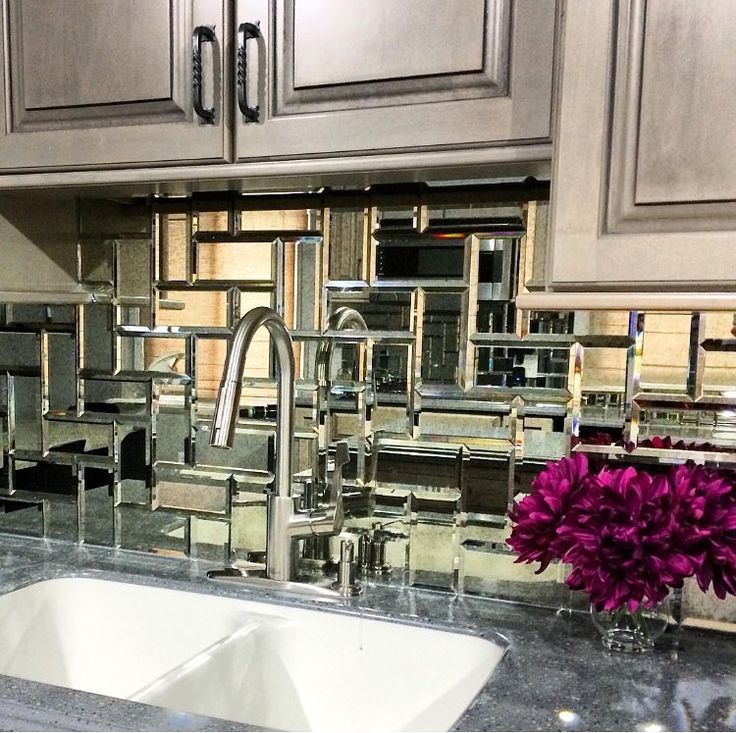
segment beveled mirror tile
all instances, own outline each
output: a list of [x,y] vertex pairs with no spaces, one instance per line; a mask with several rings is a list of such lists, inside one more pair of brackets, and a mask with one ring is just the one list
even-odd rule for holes
[[[195,429],[194,434],[193,447],[196,465],[199,469],[216,468],[221,471],[227,469],[236,473],[241,470],[268,470],[270,466],[270,452],[269,443],[274,427],[268,426],[261,430],[244,426],[237,428],[233,443],[233,447],[228,450],[211,447],[209,443],[209,420],[204,425],[205,429]],[[198,421],[198,427],[203,424]]]
[[198,211],[196,214],[196,219],[195,223],[197,231],[207,232],[222,231],[227,232],[229,229],[229,212],[225,210],[223,211]]
[[219,291],[197,290],[159,290],[156,294],[156,326],[166,326],[195,327],[229,327],[229,319],[228,295],[226,291]]
[[79,209],[79,230],[80,236],[87,237],[150,237],[152,230],[152,213],[150,208],[140,202],[133,202],[115,201],[107,199],[98,199],[80,198],[78,203]]
[[226,479],[215,482],[210,478],[205,478],[195,475],[187,475],[180,471],[163,470],[159,468],[154,489],[154,500],[157,506],[164,508],[225,515],[229,510],[229,484]]
[[91,412],[108,414],[112,416],[119,415],[145,416],[149,411],[151,385],[144,381],[113,380],[102,377],[79,377],[82,413]]
[[456,542],[455,537],[457,529],[453,524],[429,524],[419,522],[411,527],[409,558],[409,584],[446,590],[453,590],[456,582],[455,575]]
[[189,548],[189,526],[188,517],[178,512],[152,511],[145,508],[122,506],[115,508],[120,534],[120,547],[124,549],[135,550],[170,556],[186,556]]
[[113,264],[115,240],[86,240],[80,242],[78,246],[78,273],[80,282],[93,285],[103,283],[113,285],[114,262]]
[[43,502],[33,502],[15,501],[8,499],[2,499],[3,510],[0,514],[0,532],[39,538],[43,537],[44,529]]
[[109,473],[96,469],[85,469],[84,474],[83,513],[83,537],[85,544],[107,546],[115,546],[114,519],[114,501],[112,487],[112,477]]
[[179,464],[184,464],[193,460],[191,442],[192,444],[192,419],[191,410],[163,403],[152,417],[152,428],[155,439],[155,460]]
[[190,553],[193,558],[226,564],[230,563],[230,521],[214,520],[193,515],[190,519]]
[[281,262],[277,264],[281,286],[280,298],[285,320],[292,330],[320,330],[322,311],[322,289],[327,276],[323,253],[323,241],[321,237],[307,237],[283,241],[280,251]]
[[663,393],[686,393],[689,364],[689,348],[691,328],[691,314],[669,313],[647,313],[645,321],[641,370],[641,389],[646,392]]
[[309,211],[304,209],[285,209],[252,210],[248,209],[240,211],[240,227],[241,231],[266,230],[284,230],[288,231],[309,229],[310,221]]
[[[266,545],[266,504],[265,495],[257,492],[241,492],[242,502],[232,508],[232,547],[235,558],[240,561],[263,562]],[[249,501],[244,500],[247,495],[251,496]]]
[[276,243],[271,241],[255,242],[224,241],[218,242],[197,243],[195,248],[196,258],[196,276],[199,281],[237,281],[246,283],[250,281],[269,283],[276,280]]
[[370,209],[330,209],[328,222],[329,247],[329,263],[328,274],[329,280],[358,280],[369,281],[370,265],[370,257],[372,245],[370,237]]
[[520,340],[515,343],[499,343],[493,346],[476,346],[475,351],[475,386],[480,387],[530,390],[532,394],[534,389],[563,390],[567,388],[570,355],[569,347],[563,344],[559,348],[539,345],[531,341]]
[[76,340],[72,334],[55,334],[51,333],[46,336],[46,349],[42,355],[46,357],[46,369],[44,374],[42,386],[45,391],[48,401],[47,410],[65,412],[76,409],[76,382],[74,375],[76,370],[77,358]]
[[103,304],[87,304],[81,307],[81,319],[79,332],[80,338],[79,348],[81,353],[80,367],[84,368],[112,373],[117,365],[114,345],[116,336],[113,332],[113,314],[110,306]]
[[157,215],[157,230],[157,280],[171,282],[190,280],[191,260],[191,252],[190,241],[192,224],[190,215],[183,213],[161,213]]
[[151,295],[152,261],[153,253],[150,239],[132,240],[116,240],[115,250],[116,296],[118,300],[132,298],[150,300]]
[[50,499],[46,500],[45,523],[45,538],[75,543],[79,541],[79,532],[78,525],[79,511],[76,497],[72,497],[68,500]]

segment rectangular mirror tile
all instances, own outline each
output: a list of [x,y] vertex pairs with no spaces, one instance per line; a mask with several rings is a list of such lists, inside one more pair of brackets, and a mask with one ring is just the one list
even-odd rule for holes
[[232,508],[232,547],[235,558],[242,562],[263,562],[266,545],[266,498],[264,493],[260,491],[243,491],[239,492],[238,504]]
[[152,418],[152,427],[155,438],[155,461],[183,464],[193,460],[191,451],[192,435],[191,412],[187,409],[178,408],[162,404]]
[[191,252],[190,241],[192,224],[190,216],[185,213],[159,213],[157,217],[158,223],[157,230],[158,234],[157,243],[157,280],[170,282],[179,281],[189,281],[191,266]]
[[240,215],[240,227],[242,231],[263,230],[279,231],[302,230],[309,230],[310,212],[303,209],[278,209],[260,210],[254,209],[252,210],[241,210]]
[[114,240],[87,240],[79,242],[78,249],[78,262],[80,282],[91,285],[99,285],[104,284],[113,285],[113,263],[115,244]]
[[3,499],[0,505],[0,532],[39,538],[43,537],[44,529],[43,502],[35,502],[15,501],[8,499]]
[[256,242],[225,241],[200,243],[196,244],[196,271],[197,279],[203,281],[242,281],[271,282],[276,280],[276,257],[277,243],[272,241]]
[[111,484],[112,477],[109,472],[97,469],[86,469],[84,476],[83,511],[83,536],[85,544],[105,546],[115,546],[114,521],[114,507],[113,490]]
[[190,553],[193,558],[225,564],[230,563],[230,521],[216,520],[193,515],[190,519]]
[[144,415],[148,413],[148,406],[150,402],[151,382],[141,381],[114,380],[103,377],[88,377],[80,377],[80,388],[82,399],[82,410],[113,415]]
[[116,291],[119,300],[132,299],[150,299],[151,293],[152,252],[151,241],[147,239],[136,240],[132,239],[125,239],[116,241],[116,272],[117,276]]
[[78,203],[79,209],[79,231],[81,237],[146,237],[151,235],[152,225],[152,216],[149,207],[139,202],[101,199],[81,198]]
[[234,471],[245,469],[250,470],[268,470],[270,465],[270,451],[269,444],[274,427],[268,426],[264,429],[250,429],[244,426],[236,428],[233,447],[229,449],[212,448],[210,444],[209,420],[204,426],[205,429],[197,429],[194,434],[194,445],[197,466],[204,467],[217,467],[223,469],[228,468]]
[[195,216],[195,225],[197,231],[210,232],[218,232],[222,231],[227,232],[229,229],[229,211],[224,210],[222,211],[198,211]]
[[646,313],[641,372],[641,387],[643,391],[659,393],[686,393],[689,362],[689,349],[691,325],[691,314],[669,313]]
[[466,292],[425,292],[424,300],[421,364],[421,377],[423,383],[447,384],[458,384],[461,378],[461,370],[464,365],[464,353],[467,336],[465,329]]
[[79,540],[79,531],[78,526],[79,511],[77,497],[71,495],[67,498],[47,499],[45,505],[45,538],[75,543]]
[[83,369],[113,373],[117,365],[114,345],[115,337],[113,330],[113,316],[112,309],[106,304],[87,304],[82,307],[80,330],[81,365]]
[[48,411],[66,412],[76,409],[76,383],[75,376],[77,357],[77,344],[73,334],[59,334],[49,333],[47,337],[45,354],[47,370],[44,387],[47,391]]
[[341,210],[332,209],[329,213],[328,225],[329,229],[329,280],[338,281],[369,281],[369,263],[371,242],[370,237],[369,209]]
[[225,515],[229,510],[229,500],[230,486],[227,474],[223,473],[219,479],[209,476],[199,475],[195,472],[184,470],[179,470],[173,467],[159,466],[156,471],[156,478],[154,490],[154,500],[157,506],[173,509],[179,509],[205,513]]
[[161,511],[150,511],[144,508],[121,506],[116,509],[118,519],[120,536],[120,545],[122,549],[135,550],[168,556],[186,556],[189,548],[189,519],[186,515]]
[[8,398],[8,411],[14,420],[14,440],[15,448],[31,450],[42,450],[42,420],[40,380],[36,377],[9,376],[8,384],[12,386]]
[[322,290],[325,278],[323,258],[323,241],[320,236],[285,240],[282,246],[282,264],[280,268],[283,292],[282,297],[284,318],[291,329],[310,331],[320,329]]
[[156,294],[156,326],[163,326],[199,328],[215,327],[220,328],[225,328],[229,326],[228,292],[224,291],[193,290],[159,290]]

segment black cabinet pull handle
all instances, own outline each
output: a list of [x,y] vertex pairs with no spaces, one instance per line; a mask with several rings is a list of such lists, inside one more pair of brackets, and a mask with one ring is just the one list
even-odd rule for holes
[[258,39],[261,35],[258,25],[248,22],[240,23],[238,31],[237,68],[237,94],[238,106],[244,118],[246,123],[259,122],[259,105],[253,106],[248,106],[247,95],[247,41],[251,39]]
[[215,31],[213,26],[202,25],[196,27],[193,32],[192,39],[192,102],[195,113],[207,124],[215,124],[215,107],[208,108],[203,106],[202,91],[203,93],[202,78],[202,58],[201,54],[203,42],[216,43],[216,38]]

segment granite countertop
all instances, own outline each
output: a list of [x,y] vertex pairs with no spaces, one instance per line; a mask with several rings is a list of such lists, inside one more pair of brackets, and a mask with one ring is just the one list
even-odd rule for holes
[[[363,596],[327,605],[324,610],[368,613],[395,620],[457,630],[490,638],[500,633],[509,641],[508,651],[477,698],[456,724],[456,730],[713,730],[736,729],[736,639],[728,635],[691,629],[666,634],[662,643],[652,654],[636,657],[605,652],[589,618],[583,614],[556,614],[551,610],[486,599],[394,586],[374,585]],[[45,579],[80,575],[234,597],[316,607],[307,596],[276,594],[235,584],[210,582],[204,577],[210,563],[4,536],[0,536],[0,594]],[[0,675],[0,729],[9,730],[249,730],[242,725]]]

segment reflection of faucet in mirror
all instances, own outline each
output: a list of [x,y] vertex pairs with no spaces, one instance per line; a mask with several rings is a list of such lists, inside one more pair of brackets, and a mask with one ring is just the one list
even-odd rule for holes
[[274,484],[267,497],[266,576],[274,580],[287,581],[294,580],[298,572],[299,546],[297,540],[311,537],[337,534],[341,531],[343,522],[341,466],[347,461],[347,443],[339,443],[335,456],[335,468],[328,506],[324,509],[296,510],[296,498],[292,493],[293,470],[292,461],[292,445],[294,437],[294,413],[295,369],[292,341],[282,318],[272,308],[258,307],[251,310],[240,319],[234,330],[218,393],[212,424],[211,446],[223,448],[232,447],[239,404],[246,355],[254,335],[261,326],[266,326],[273,342],[278,360],[278,373],[276,445],[276,458]]
[[[332,427],[330,423],[330,399],[333,388],[331,369],[335,344],[335,338],[323,337],[319,343],[316,356],[315,368],[317,385],[315,411],[315,422],[318,430],[317,451],[314,474],[315,490],[315,500],[324,494],[326,485],[327,471],[327,452],[332,439]],[[357,364],[357,370],[362,380],[370,382],[368,386],[364,384],[359,397],[357,411],[364,411],[363,420],[363,435],[356,436],[360,442],[365,442],[372,432],[371,424],[372,413],[375,408],[376,392],[373,371],[370,366],[371,356],[369,350],[364,363]],[[344,306],[335,310],[329,317],[327,331],[357,330],[367,331],[368,327],[362,315],[353,308]],[[365,451],[359,447],[356,459],[358,476],[365,474]],[[363,374],[367,368],[369,375]]]

